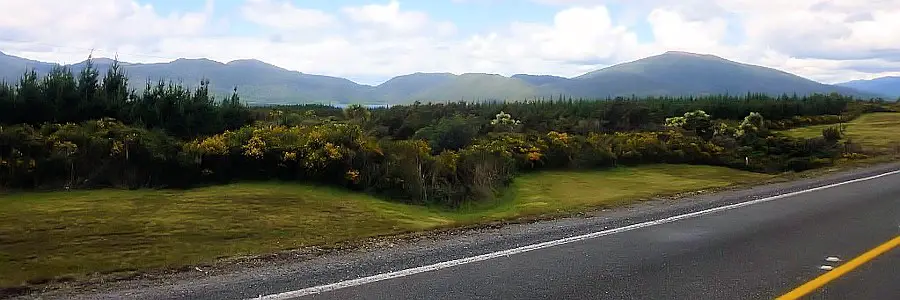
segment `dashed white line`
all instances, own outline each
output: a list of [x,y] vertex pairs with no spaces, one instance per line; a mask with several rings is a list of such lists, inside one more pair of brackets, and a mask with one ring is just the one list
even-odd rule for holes
[[[403,277],[452,267],[526,252],[610,235],[647,227],[659,225],[696,217],[707,214],[730,210],[793,196],[827,189],[840,186],[879,178],[896,174],[900,174],[900,170],[897,170],[881,174],[808,189],[729,205],[712,208],[685,214],[630,225],[622,227],[555,240],[505,250],[417,267],[350,280],[269,295],[260,296],[254,299],[267,300],[278,300],[293,299],[309,295],[352,287],[390,279]],[[823,268],[831,266],[820,266]]]

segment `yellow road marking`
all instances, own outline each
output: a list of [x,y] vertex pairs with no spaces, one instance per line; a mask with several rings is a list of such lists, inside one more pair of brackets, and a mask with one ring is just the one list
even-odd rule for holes
[[864,253],[842,265],[808,282],[777,298],[779,300],[798,299],[808,294],[860,266],[882,254],[887,252],[894,248],[900,246],[900,235]]

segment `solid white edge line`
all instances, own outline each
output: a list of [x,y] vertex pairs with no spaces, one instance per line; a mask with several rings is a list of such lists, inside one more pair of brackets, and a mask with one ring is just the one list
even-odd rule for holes
[[664,224],[717,212],[730,210],[742,207],[766,202],[858,182],[866,181],[896,174],[900,174],[900,169],[881,174],[808,189],[724,206],[717,207],[669,217],[591,233],[555,240],[469,257],[386,273],[328,284],[254,298],[264,300],[276,300],[289,299],[356,286],[367,284],[379,281],[401,277],[448,268],[460,265],[492,259],[570,243],[652,226]]

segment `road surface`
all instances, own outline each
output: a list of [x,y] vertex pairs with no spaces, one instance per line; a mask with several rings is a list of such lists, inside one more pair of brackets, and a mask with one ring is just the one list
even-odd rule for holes
[[[826,273],[822,266],[835,268],[900,235],[900,176],[895,167],[845,173],[822,178],[699,197],[677,202],[654,202],[632,208],[602,212],[594,216],[506,227],[371,250],[334,255],[293,263],[247,269],[160,282],[137,282],[90,294],[55,295],[64,298],[217,299],[489,299],[774,299]],[[895,247],[813,291],[806,299],[900,299],[900,250]],[[840,261],[826,261],[831,256]]]
[[[835,267],[840,264],[826,261],[826,257],[836,257],[845,261],[900,235],[900,174],[898,174],[713,213],[707,215],[493,259],[320,293],[302,298],[315,299],[772,299],[824,273],[820,268],[824,265]],[[813,299],[900,299],[900,252],[893,251],[843,280],[839,280],[809,296]]]

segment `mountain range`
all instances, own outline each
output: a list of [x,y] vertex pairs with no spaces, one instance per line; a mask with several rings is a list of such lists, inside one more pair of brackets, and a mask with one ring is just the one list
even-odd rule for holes
[[[377,86],[359,84],[345,78],[308,74],[289,70],[257,60],[237,60],[226,63],[205,59],[179,59],[166,63],[135,63],[119,62],[135,90],[145,88],[147,81],[168,80],[193,85],[204,78],[210,79],[212,93],[228,95],[236,86],[243,100],[253,104],[351,103],[374,104],[402,104],[417,101],[426,102],[536,99],[564,95],[576,98],[603,98],[621,96],[683,96],[690,95],[762,93],[774,95],[824,93],[835,92],[865,98],[881,97],[891,95],[854,82],[838,85],[828,85],[775,69],[731,61],[718,56],[671,51],[666,53],[608,67],[571,78],[548,75],[519,74],[508,77],[494,74],[472,73],[457,75],[449,73],[417,73],[395,77]],[[40,74],[46,73],[58,65],[4,54],[0,51],[0,80],[15,82],[27,69],[34,69]],[[91,61],[103,74],[114,61],[106,58],[96,58]],[[86,66],[86,61],[69,66],[75,73]]]
[[847,87],[866,92],[884,95],[892,99],[900,99],[900,77],[894,76],[889,76],[867,80],[856,80],[837,84],[837,85]]

